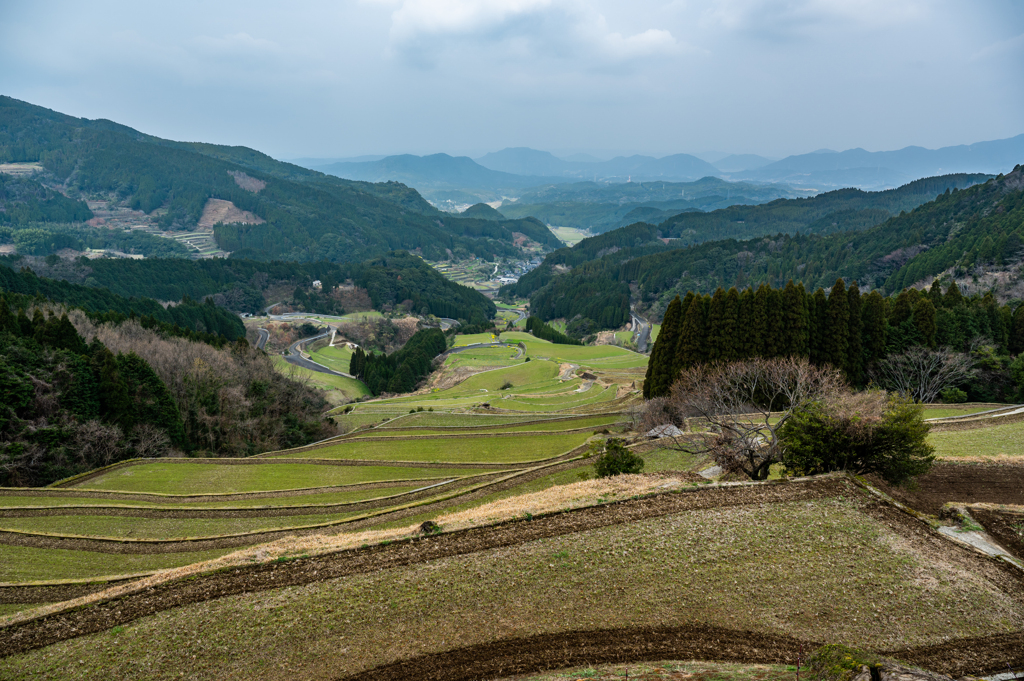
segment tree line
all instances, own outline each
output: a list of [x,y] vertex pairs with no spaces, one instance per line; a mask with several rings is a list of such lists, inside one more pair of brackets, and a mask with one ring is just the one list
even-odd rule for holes
[[[979,266],[1004,266],[1021,258],[1024,233],[1024,193],[1019,182],[1022,172],[1018,167],[1011,174],[975,185],[976,176],[952,176],[920,180],[886,198],[879,195],[877,207],[857,210],[883,210],[882,223],[867,229],[825,233],[812,225],[853,219],[843,206],[850,201],[865,203],[865,196],[884,194],[845,190],[798,201],[823,203],[820,210],[782,200],[755,207],[734,207],[726,210],[785,215],[787,206],[810,217],[817,216],[814,223],[801,223],[802,234],[779,233],[745,240],[731,239],[707,241],[683,248],[657,240],[679,232],[670,226],[635,225],[581,241],[576,247],[550,253],[541,266],[523,276],[516,285],[502,290],[506,294],[528,295],[546,304],[532,307],[542,319],[586,317],[594,305],[585,294],[593,284],[600,283],[605,290],[634,283],[642,306],[657,316],[675,296],[690,290],[708,294],[719,288],[756,286],[784,287],[789,279],[802,283],[809,289],[830,287],[837,278],[859,281],[865,288],[893,292],[951,269],[959,277]],[[884,220],[894,209],[932,193],[934,200]],[[628,318],[629,300],[607,301],[618,308],[619,319]],[[784,221],[764,218],[760,224],[786,227]],[[820,213],[830,206],[839,212]],[[557,312],[549,301],[560,301]]]
[[[938,280],[926,292],[906,288],[897,296],[885,298],[876,290],[862,296],[856,281],[848,287],[838,278],[828,294],[821,288],[810,295],[802,284],[791,281],[781,289],[763,284],[756,289],[718,288],[713,295],[690,292],[669,302],[650,360],[643,389],[645,398],[666,396],[682,371],[704,363],[727,362],[752,358],[804,357],[816,365],[829,365],[841,371],[852,386],[863,387],[869,382],[871,369],[884,358],[917,347],[931,348],[948,347],[962,353],[983,342],[991,346],[993,355],[1024,351],[1024,306],[1000,306],[991,293],[965,297],[956,283],[950,283],[944,292]],[[974,392],[990,396],[996,382],[985,381],[990,384],[971,387]]]
[[356,349],[351,358],[349,373],[361,379],[373,395],[379,395],[383,393],[404,393],[413,391],[418,383],[431,372],[433,359],[445,351],[447,347],[447,342],[444,332],[436,328],[418,330],[400,350],[390,354],[366,352],[360,347]]
[[573,339],[547,324],[537,317],[532,315],[527,318],[525,325],[526,331],[531,333],[536,337],[556,344],[579,345],[583,345],[580,341]]

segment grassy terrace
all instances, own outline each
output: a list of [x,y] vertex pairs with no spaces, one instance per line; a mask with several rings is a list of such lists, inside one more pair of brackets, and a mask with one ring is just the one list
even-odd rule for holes
[[496,434],[514,432],[561,431],[584,428],[601,428],[625,421],[628,417],[618,414],[595,416],[569,420],[554,420],[550,422],[530,423],[522,425],[503,425],[499,428],[492,426],[469,427],[443,428],[420,427],[416,430],[397,430],[408,426],[400,425],[402,421],[396,421],[394,427],[369,430],[360,432],[357,437],[407,437],[421,435],[469,434]]
[[308,380],[317,387],[328,392],[328,400],[335,394],[341,399],[350,400],[369,395],[369,391],[361,381],[340,376],[315,371],[290,364],[282,357],[274,355],[273,360],[278,371],[294,378]]
[[115,554],[85,551],[0,545],[0,582],[15,583],[74,579],[78,580],[109,576],[132,574],[182,566],[201,561],[209,560],[231,552],[237,549],[221,549],[193,552],[150,554]]
[[95,515],[43,516],[23,518],[0,518],[0,531],[10,530],[51,534],[96,537],[134,539],[173,539],[207,537],[282,529],[327,523],[355,516],[356,512],[343,513],[259,518],[192,518],[182,519],[150,518]]
[[385,424],[382,429],[410,427],[470,427],[490,425],[516,424],[524,421],[541,420],[556,420],[562,418],[557,415],[497,414],[430,412],[425,411],[406,415]]
[[0,676],[11,679],[99,678],[105,670],[117,669],[121,675],[152,678],[232,676],[271,678],[336,678],[398,659],[501,639],[575,630],[704,623],[734,630],[782,634],[881,649],[937,643],[952,638],[1004,633],[1024,627],[1024,607],[986,579],[963,579],[964,557],[936,551],[925,542],[903,537],[866,511],[871,501],[856,493],[823,499],[772,504],[770,513],[760,504],[689,511],[411,565],[253,594],[236,595],[165,611],[118,628],[0,660]]
[[[494,463],[516,463],[540,460],[559,455],[585,442],[592,433],[556,433],[541,435],[524,435],[516,437],[497,437],[491,436],[451,439],[417,439],[378,441],[349,440],[328,444],[314,450],[279,455],[274,458],[356,459],[365,460],[435,462],[454,463],[483,462]],[[445,473],[436,472],[432,477],[436,477]],[[406,470],[414,471],[422,469],[411,468]]]
[[937,457],[946,459],[987,460],[1010,458],[1024,460],[1024,451],[1021,444],[1024,440],[1024,421],[961,431],[935,432],[929,434],[928,441],[934,447]]
[[[181,495],[200,494],[236,493],[310,488],[392,480],[410,480],[447,478],[480,473],[475,469],[398,467],[394,466],[324,466],[309,463],[233,465],[158,462],[130,466],[116,469],[76,486],[77,489],[112,490],[142,493],[175,494]],[[315,456],[308,453],[295,454],[307,458],[346,458],[338,455],[325,455],[318,451]],[[382,457],[396,461],[398,457]]]
[[85,506],[126,507],[193,509],[200,510],[207,509],[304,506],[318,504],[336,504],[356,502],[401,494],[418,489],[433,483],[428,481],[415,484],[397,487],[372,488],[314,494],[294,494],[278,497],[245,498],[226,501],[175,503],[171,500],[158,502],[88,497],[35,496],[10,496],[0,495],[0,508],[38,507]]

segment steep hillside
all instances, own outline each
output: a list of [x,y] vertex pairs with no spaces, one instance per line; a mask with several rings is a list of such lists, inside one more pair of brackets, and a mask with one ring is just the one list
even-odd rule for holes
[[219,247],[256,259],[320,260],[349,261],[367,259],[397,248],[420,251],[429,258],[445,258],[447,249],[487,257],[518,254],[514,232],[525,233],[537,242],[542,235],[535,225],[479,226],[475,221],[463,221],[439,213],[414,191],[398,183],[373,184],[348,181],[280,162],[251,149],[162,140],[109,121],[78,119],[5,97],[0,98],[0,162],[39,162],[45,170],[43,178],[72,198],[87,196],[108,199],[151,215],[161,227],[171,229],[195,228],[209,199],[220,199],[257,216],[264,223],[216,225],[213,230]]
[[[574,249],[561,249],[549,255],[542,265],[508,289],[521,296],[531,296],[534,314],[550,320],[555,310],[570,318],[580,314],[602,325],[598,317],[586,314],[593,304],[572,305],[577,291],[586,292],[599,282],[604,289],[636,284],[641,304],[659,314],[668,298],[687,291],[710,292],[721,286],[783,285],[791,278],[810,288],[831,287],[837,277],[860,282],[862,289],[882,288],[889,293],[958,265],[964,271],[979,264],[994,265],[1018,258],[1021,190],[1019,168],[1005,177],[972,187],[978,176],[950,176],[921,180],[901,188],[877,193],[843,190],[807,199],[773,202],[764,206],[734,207],[706,215],[684,214],[657,226],[636,225],[580,242]],[[732,233],[748,240],[722,239],[673,250],[657,239],[685,235],[696,241],[706,233]],[[603,317],[626,320],[629,307],[621,305],[616,315]],[[925,204],[929,194],[939,197]]]

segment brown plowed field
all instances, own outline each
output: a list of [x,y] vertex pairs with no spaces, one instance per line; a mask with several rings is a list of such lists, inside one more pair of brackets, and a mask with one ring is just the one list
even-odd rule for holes
[[1004,504],[1024,504],[1024,465],[988,463],[956,463],[941,461],[935,463],[928,473],[919,477],[911,487],[893,487],[872,476],[872,482],[895,499],[923,513],[938,515],[943,504],[951,502],[976,503],[980,502]]
[[[696,625],[680,627],[661,627],[572,632],[493,642],[414,658],[345,677],[337,677],[337,681],[475,681],[479,679],[504,677],[572,666],[678,659],[749,663],[795,663],[799,654],[805,655],[822,644],[790,637]],[[1024,634],[963,639],[935,646],[894,651],[888,654],[926,669],[957,677],[1005,669],[1005,664],[1020,664],[1024,647]]]
[[972,508],[968,511],[1002,547],[1018,558],[1024,560],[1024,514],[1018,513],[1005,513],[995,510]]

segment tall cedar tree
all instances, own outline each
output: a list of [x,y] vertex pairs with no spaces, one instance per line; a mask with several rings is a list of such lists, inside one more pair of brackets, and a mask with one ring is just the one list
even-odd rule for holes
[[849,316],[848,335],[848,348],[846,362],[844,369],[849,380],[854,386],[864,386],[863,355],[863,339],[862,300],[857,282],[853,281],[847,292]]
[[685,313],[679,338],[677,343],[675,367],[680,371],[691,367],[704,361],[706,357],[704,307],[702,299],[698,297],[693,297]]
[[936,310],[930,299],[922,296],[913,307],[913,322],[920,336],[921,343],[929,347],[935,347],[936,323]]
[[828,362],[826,337],[828,306],[828,301],[823,289],[819,288],[811,298],[809,308],[809,315],[811,319],[811,337],[810,358],[812,363],[819,365]]
[[847,365],[849,322],[850,318],[846,288],[842,279],[837,279],[828,297],[825,319],[825,361],[838,369],[843,370]]
[[675,379],[675,360],[676,348],[681,329],[682,319],[681,300],[677,295],[670,303],[666,310],[658,337],[652,351],[643,387],[643,396],[648,399],[667,395],[671,386]]
[[810,332],[811,327],[808,301],[803,284],[795,284],[791,279],[787,284],[783,293],[782,306],[782,334],[783,342],[780,351],[780,356],[808,356]]

